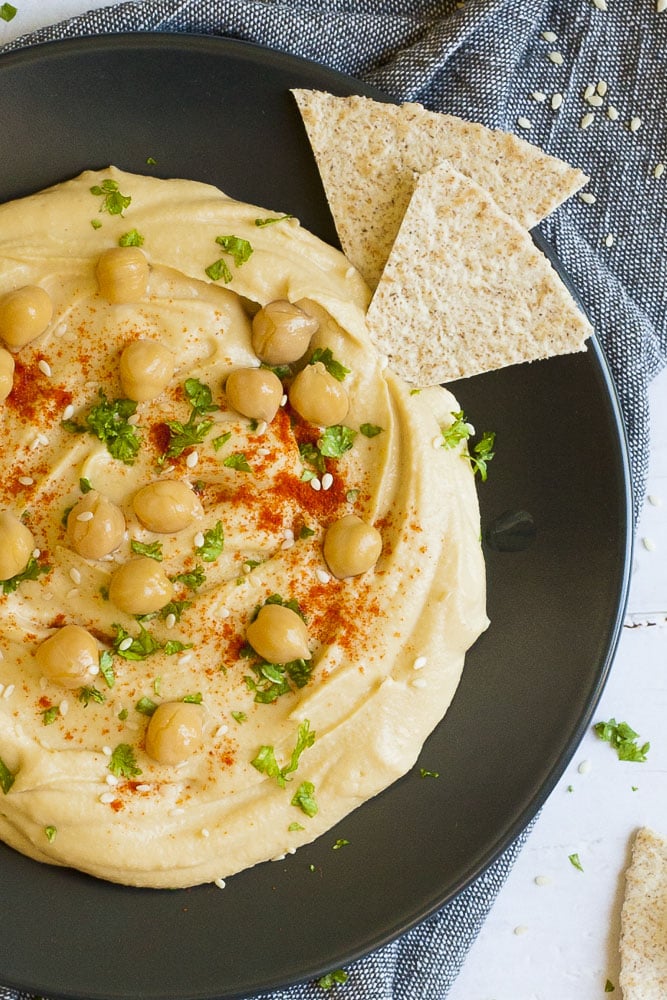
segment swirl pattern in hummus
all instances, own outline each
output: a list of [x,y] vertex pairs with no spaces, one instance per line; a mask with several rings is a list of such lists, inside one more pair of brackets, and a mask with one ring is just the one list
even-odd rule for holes
[[[365,331],[368,289],[343,256],[287,218],[260,227],[254,221],[278,214],[237,202],[208,185],[179,180],[163,181],[110,169],[91,173],[0,208],[0,295],[26,285],[40,285],[53,300],[53,316],[45,332],[15,353],[13,389],[1,407],[3,465],[0,505],[29,526],[35,542],[33,578],[0,593],[0,753],[7,791],[0,793],[0,838],[26,855],[126,884],[175,888],[219,879],[311,841],[411,768],[426,737],[443,717],[457,686],[466,651],[487,624],[478,510],[472,472],[460,450],[433,446],[459,405],[439,387],[415,393],[382,364]],[[282,406],[268,427],[240,416],[225,404],[224,382],[232,369],[259,365],[250,343],[251,310],[276,299],[300,300],[321,322],[310,349],[328,349],[345,367],[352,446],[314,474],[298,445],[317,443],[319,433]],[[119,355],[135,339],[160,341],[176,356],[176,372],[158,398],[138,403],[133,424],[141,445],[131,465],[111,456],[104,442],[85,430],[85,416],[100,398],[120,399]],[[271,689],[246,644],[246,630],[257,610],[273,594],[298,604],[307,624],[311,653],[306,677],[285,679],[281,695],[261,701],[261,692]],[[110,574],[133,555],[131,542],[160,546],[161,566],[174,582],[176,611],[139,622],[109,599]],[[146,714],[135,707],[187,698],[201,705],[205,720],[203,746],[177,765],[160,764],[145,752]],[[67,624],[78,624],[94,635],[104,667],[85,691],[65,688],[42,676],[34,655],[41,642]],[[123,509],[127,527],[118,549],[102,559],[85,559],[68,544],[66,513],[89,486]],[[383,552],[373,569],[345,580],[334,578],[322,556],[322,538],[327,525],[353,511],[380,530]],[[99,255],[132,229],[141,234],[150,269],[148,292],[138,303],[109,303],[99,293],[95,270]],[[143,485],[167,477],[187,481],[201,504],[194,524],[176,532],[150,532],[136,519],[131,500]],[[214,406],[205,438],[164,462],[167,421],[187,421],[190,407],[182,389],[187,378],[210,387]],[[211,281],[204,270],[221,254],[215,239],[224,233],[249,241],[253,255],[237,267],[230,257],[231,282]],[[107,180],[132,199],[122,215],[99,211],[103,198],[90,192]],[[147,655],[129,660],[119,636],[151,636]],[[201,540],[222,526],[223,550],[205,561]],[[109,770],[118,746],[129,747],[134,768]],[[269,746],[279,775],[251,763]],[[306,812],[294,797],[300,786],[311,793]],[[310,735],[290,771],[299,733]]]

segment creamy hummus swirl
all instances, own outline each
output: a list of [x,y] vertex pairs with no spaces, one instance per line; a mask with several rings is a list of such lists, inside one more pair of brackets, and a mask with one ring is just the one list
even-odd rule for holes
[[[440,447],[440,432],[460,407],[450,393],[438,387],[414,393],[381,363],[364,327],[369,291],[344,256],[302,229],[297,220],[233,200],[208,184],[131,175],[110,166],[0,207],[0,296],[28,284],[42,287],[53,302],[53,316],[45,332],[15,353],[13,389],[1,407],[3,467],[0,506],[28,525],[35,541],[34,576],[0,594],[0,752],[7,791],[0,793],[0,838],[28,856],[126,884],[175,888],[219,879],[310,842],[413,767],[424,740],[446,713],[460,677],[466,651],[487,624],[478,509],[471,468],[461,448]],[[268,426],[242,417],[227,406],[223,386],[231,370],[259,365],[250,342],[252,310],[278,298],[302,303],[321,323],[309,350],[328,349],[345,368],[352,447],[314,471],[298,448],[320,435],[283,405]],[[140,448],[131,465],[111,456],[104,442],[86,430],[86,416],[101,398],[122,399],[118,360],[123,347],[137,339],[161,342],[177,359],[173,378],[156,399],[138,403],[133,421]],[[268,685],[246,644],[246,629],[263,603],[274,595],[297,603],[307,625],[311,652],[307,674],[270,702],[257,697]],[[133,555],[132,542],[160,546],[162,568],[174,582],[176,612],[139,621],[109,600],[110,577]],[[204,720],[203,744],[177,766],[158,763],[145,750],[148,716],[136,707],[187,700],[200,704]],[[73,623],[94,635],[104,669],[82,690],[65,688],[42,675],[34,654],[43,641]],[[98,560],[78,555],[67,538],[66,514],[89,486],[122,509],[127,527],[117,550]],[[383,551],[373,569],[337,580],[322,557],[323,533],[333,521],[353,512],[380,531]],[[139,302],[111,303],[100,294],[95,270],[100,254],[134,229],[151,268],[147,293]],[[151,532],[137,519],[131,500],[145,484],[166,478],[186,481],[200,501],[194,523],[176,532]],[[197,379],[212,390],[211,428],[201,441],[164,460],[169,421],[188,421],[185,379]],[[231,234],[252,244],[252,255],[238,266],[227,256],[232,281],[212,281],[204,270],[223,254],[215,238]],[[155,648],[140,659],[127,659],[118,636],[139,637],[143,628]],[[104,211],[104,181],[131,200],[119,215]],[[208,562],[202,558],[202,539],[222,526],[225,547]],[[109,769],[118,746],[130,749],[133,769]],[[279,774],[252,764],[269,747]],[[305,812],[294,798],[298,788],[308,790],[312,807]],[[304,745],[290,770],[300,734]]]

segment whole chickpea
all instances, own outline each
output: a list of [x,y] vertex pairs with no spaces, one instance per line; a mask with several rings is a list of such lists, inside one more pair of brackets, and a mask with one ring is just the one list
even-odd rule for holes
[[148,484],[140,489],[135,495],[132,503],[135,514],[144,527],[151,531],[162,533],[177,532],[187,527],[196,519],[203,515],[203,510],[198,497],[185,481],[173,479],[162,479]]
[[72,547],[78,554],[87,559],[100,559],[112,552],[119,546],[123,538],[126,526],[124,515],[115,504],[95,490],[91,490],[74,505],[67,518],[67,533]]
[[4,402],[12,391],[13,385],[13,378],[15,366],[15,362],[10,352],[0,347],[0,402]]
[[278,604],[265,604],[260,610],[256,618],[246,629],[246,638],[257,654],[270,663],[283,664],[299,659],[309,659],[311,656],[307,626],[301,617],[291,609]]
[[72,689],[79,687],[96,674],[99,667],[99,653],[95,639],[85,628],[72,624],[63,626],[40,644],[34,655],[39,668],[44,676],[65,688]]
[[323,363],[318,361],[303,368],[294,379],[288,393],[290,405],[304,420],[322,427],[330,426],[340,423],[348,413],[349,401],[345,388],[326,369]]
[[125,396],[137,402],[155,399],[168,385],[173,375],[175,367],[175,359],[173,353],[160,342],[140,339],[127,344],[122,352],[120,360],[120,380]]
[[100,294],[112,303],[124,303],[136,301],[146,295],[149,275],[149,264],[142,250],[134,246],[126,247],[113,247],[104,251],[98,260],[96,272]]
[[312,337],[319,327],[319,321],[298,306],[286,300],[275,300],[268,303],[255,314],[252,321],[252,347],[259,359],[269,365],[289,364],[301,358],[307,350]]
[[160,764],[173,765],[181,763],[198,750],[202,746],[205,712],[201,705],[191,702],[165,702],[158,706],[149,721],[145,738],[145,749],[147,754]]
[[237,369],[229,375],[225,384],[225,392],[228,404],[239,413],[251,419],[262,420],[270,423],[277,412],[283,395],[282,383],[275,373],[267,369],[258,368]]
[[35,547],[35,542],[31,530],[9,511],[0,511],[0,581],[8,580],[22,572],[25,568]]
[[50,323],[53,313],[53,305],[49,295],[41,286],[27,285],[4,294],[0,299],[0,336],[9,347],[18,349],[36,338],[44,332]]
[[159,610],[172,599],[174,590],[173,585],[162,566],[151,558],[141,556],[122,564],[112,575],[109,587],[109,598],[114,605],[128,614],[135,615],[149,614]]
[[323,546],[323,554],[326,562],[333,575],[340,579],[362,574],[374,566],[382,552],[382,539],[378,530],[354,514],[349,514],[331,524],[326,530]]

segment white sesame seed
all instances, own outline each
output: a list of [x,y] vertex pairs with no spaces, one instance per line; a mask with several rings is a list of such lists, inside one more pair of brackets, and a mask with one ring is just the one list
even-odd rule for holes
[[52,375],[52,370],[48,362],[44,359],[40,359],[38,363],[38,368],[46,377],[50,378]]
[[355,274],[356,273],[354,267],[348,267],[348,268],[345,273],[345,278],[348,280],[352,278]]
[[4,658],[4,654],[2,650],[0,648],[0,660],[1,662]]
[[667,0],[656,0],[656,13],[664,13],[667,9]]
[[583,192],[579,194],[580,200],[586,204],[591,205],[596,202],[596,197],[593,193],[589,192]]
[[63,420],[69,420],[74,415],[75,409],[73,404],[69,404],[63,412],[62,416]]
[[34,484],[34,479],[29,476],[21,476],[18,480],[21,485],[25,486],[29,486]]
[[605,246],[610,247],[614,244],[615,240],[614,235],[610,233],[605,236],[604,241]]
[[111,757],[112,755],[112,749],[109,745],[104,745],[102,748],[102,753],[106,756]]
[[79,593],[78,589],[74,588],[71,589],[71,590],[67,592],[66,596],[67,600],[72,600],[78,597]]
[[225,619],[229,618],[231,613],[228,608],[224,607],[223,607],[219,609],[218,613],[220,618]]
[[325,584],[330,582],[330,576],[327,572],[322,569],[316,569],[316,575],[319,582]]
[[36,549],[33,549],[31,554],[34,559],[38,559],[39,558],[41,554],[41,550],[38,548],[34,548]]
[[285,539],[282,543],[280,549],[286,551],[290,549],[294,546],[295,542],[293,538],[289,539]]
[[187,652],[178,657],[178,665],[184,665],[188,663],[192,658],[193,654],[191,652]]
[[283,394],[280,401],[280,406],[283,407],[285,406],[287,402],[287,398],[288,398],[286,394]]
[[647,551],[655,551],[655,543],[649,537],[644,537],[642,540],[642,544]]
[[91,511],[84,511],[77,515],[76,520],[79,522],[86,522],[92,520],[95,514]]
[[[650,494],[647,497],[648,501],[652,506],[656,507],[660,507],[662,504],[662,499],[656,495]],[[0,660],[2,657],[0,653]]]
[[310,485],[313,490],[317,491],[321,491],[321,484],[320,480],[316,477],[315,477],[310,480]]
[[530,96],[534,100],[540,103],[545,101],[547,96],[544,92],[538,91],[533,91]]
[[609,105],[606,112],[609,119],[613,121],[617,120],[619,116],[618,110],[613,106]]
[[210,834],[209,830],[206,828],[202,828],[200,832],[201,832],[201,836],[204,838],[209,838]]
[[15,689],[15,684],[8,684],[4,689],[2,693],[3,699],[7,699],[11,697]]
[[551,106],[552,110],[556,111],[562,106],[563,100],[563,95],[560,93],[553,93],[551,100]]
[[67,326],[65,323],[61,323],[54,329],[54,333],[56,337],[60,337],[64,336],[67,332]]
[[168,466],[163,468],[162,471],[163,475],[167,475],[171,474],[174,470],[175,466],[174,465],[170,465]]
[[226,887],[226,883],[224,879],[220,878],[215,878],[214,883],[218,888],[223,889]]
[[256,428],[256,433],[259,435],[263,435],[266,431],[268,426],[266,421],[262,419],[258,424]]
[[593,93],[587,100],[590,105],[594,107],[601,107],[603,104],[603,99],[598,93]]
[[322,477],[321,484],[322,490],[326,491],[330,489],[333,484],[333,475],[327,471]]
[[165,623],[165,627],[168,629],[173,629],[175,625],[176,621],[176,617],[174,613],[170,613],[166,616]]
[[553,63],[557,65],[563,65],[564,59],[562,54],[558,51],[552,51],[548,53],[547,58]]
[[[663,174],[665,170],[665,163],[660,162],[655,165],[653,172],[653,177],[658,180]],[[667,3],[667,0],[664,1]]]
[[606,0],[592,0],[594,6],[598,9],[602,11],[607,11],[608,8]]
[[218,728],[215,733],[216,738],[226,735],[229,729],[229,725],[222,723]]
[[204,546],[205,540],[204,533],[200,531],[194,537],[193,541],[195,548],[200,548]]
[[81,583],[81,573],[76,567],[72,567],[69,572],[69,575],[73,582],[77,585]]
[[590,760],[583,760],[578,766],[578,773],[582,774],[582,775],[586,774],[590,772],[592,767]]
[[532,128],[532,124],[529,119],[520,116],[517,120],[517,125],[521,128],[525,130],[529,130]]
[[597,82],[596,89],[597,93],[602,97],[606,96],[608,89],[608,85],[606,81],[602,79]]
[[188,468],[192,468],[196,466],[199,460],[198,451],[194,450],[188,454],[186,458],[186,465]]
[[588,101],[590,97],[594,94],[595,90],[595,84],[589,83],[586,87],[583,94],[583,100]]
[[438,435],[432,439],[432,447],[437,450],[441,448],[443,444],[443,439],[442,435]]
[[517,925],[513,930],[514,935],[519,936],[523,935],[528,932],[528,927],[525,925]]
[[121,640],[121,641],[118,645],[119,652],[122,652],[128,649],[132,644],[133,640],[131,636],[127,636]]
[[642,124],[642,119],[638,116],[634,116],[629,123],[629,128],[631,132],[635,133],[641,128]]
[[100,670],[99,665],[97,664],[92,664],[88,669],[88,674],[92,675],[90,676],[95,676],[99,674]]
[[548,885],[552,883],[552,879],[547,876],[542,875],[540,876],[536,876],[534,881],[536,885],[541,887]]
[[99,797],[99,802],[102,804],[109,804],[115,800],[116,796],[113,792],[103,792]]
[[115,775],[110,773],[106,776],[105,781],[107,785],[115,787],[119,784],[119,778]]
[[69,703],[66,699],[62,699],[59,705],[59,709],[60,713],[63,717],[66,716],[69,710]]
[[557,37],[556,33],[550,30],[546,30],[541,33],[542,39],[548,42],[552,43],[556,41]]
[[151,788],[150,784],[143,783],[136,786],[136,790],[140,792],[148,792],[152,789]]
[[426,665],[427,661],[427,656],[421,655],[416,658],[413,664],[413,669],[417,670],[421,670]]
[[426,687],[426,680],[423,678],[414,678],[411,683],[413,687],[420,689]]
[[583,116],[580,122],[580,128],[585,129],[590,126],[594,120],[594,115],[591,111]]
[[256,451],[257,455],[265,457],[266,456],[270,454],[271,449],[267,447],[260,447],[256,449]]

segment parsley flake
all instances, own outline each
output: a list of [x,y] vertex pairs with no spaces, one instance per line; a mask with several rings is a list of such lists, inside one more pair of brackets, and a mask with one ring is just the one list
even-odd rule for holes
[[78,698],[85,708],[92,701],[98,703],[105,703],[105,696],[103,693],[93,686],[84,686],[79,689]]
[[59,706],[51,706],[43,711],[42,714],[43,725],[46,726],[53,724],[60,714],[60,710]]
[[35,557],[31,555],[23,571],[10,578],[0,582],[0,586],[3,594],[14,593],[22,582],[37,580],[40,575],[47,573],[51,570],[51,566],[44,563],[39,563]]
[[285,787],[290,775],[297,769],[301,754],[314,743],[316,734],[310,731],[310,725],[309,720],[304,720],[298,727],[296,743],[288,763],[281,768],[276,761],[274,747],[265,745],[261,747],[257,755],[251,762],[252,766],[269,777],[275,778],[280,787]]
[[138,700],[135,705],[135,710],[139,713],[150,717],[156,710],[159,705],[148,696],[144,696]]
[[108,767],[109,771],[117,777],[133,778],[141,774],[141,769],[137,766],[135,754],[134,750],[129,744],[121,743],[113,750]]
[[278,217],[258,218],[254,220],[255,227],[265,227],[282,221],[291,220],[294,216],[290,214],[286,214]]
[[131,197],[122,195],[119,189],[117,182],[111,179],[104,179],[101,185],[96,185],[90,188],[90,192],[94,195],[104,197],[99,212],[106,212],[112,215],[122,215],[124,210],[129,207],[131,201]]
[[574,867],[580,871],[584,870],[579,857],[578,853],[573,853],[568,856],[569,861]]
[[10,22],[16,16],[17,12],[17,8],[9,3],[3,3],[0,7],[0,18],[6,22]]
[[245,453],[240,452],[238,453],[234,453],[223,460],[223,465],[226,467],[231,468],[237,471],[251,473],[252,469],[247,460]]
[[50,844],[54,841],[57,834],[57,828],[52,825],[48,825],[44,827],[44,833]]
[[328,348],[318,348],[313,353],[310,359],[309,364],[313,365],[319,362],[323,364],[326,370],[332,377],[341,382],[345,379],[346,375],[350,374],[350,370],[340,362],[334,358],[332,351]]
[[640,747],[637,742],[638,733],[633,730],[626,722],[617,723],[615,719],[611,718],[606,722],[600,722],[594,725],[594,730],[600,739],[607,742],[615,749],[620,760],[634,762],[645,762],[650,748],[650,743],[646,742]]
[[317,986],[324,990],[328,990],[332,988],[336,985],[342,985],[346,983],[349,977],[347,971],[340,969],[328,973],[317,980]]
[[62,427],[72,433],[79,433],[89,431],[105,444],[110,455],[128,465],[133,464],[140,447],[140,439],[134,425],[127,421],[136,413],[137,403],[133,400],[121,398],[111,400],[107,399],[104,389],[99,388],[100,402],[90,410],[86,418],[86,426],[82,426],[70,421],[62,421]]
[[160,562],[163,560],[162,544],[158,541],[150,543],[143,543],[134,539],[131,542],[131,549],[133,553],[145,556]]
[[0,786],[4,794],[8,794],[15,780],[16,775],[12,773],[2,759],[0,757]]
[[121,247],[129,247],[127,246],[141,247],[144,242],[144,238],[135,228],[120,236],[117,244]]
[[219,557],[223,550],[224,546],[224,529],[221,521],[218,521],[214,527],[203,532],[203,540],[201,545],[197,546],[195,550],[204,562],[213,562]]
[[382,433],[383,429],[381,426],[369,423],[364,423],[360,425],[360,431],[365,437],[370,438],[374,437]]
[[117,634],[114,643],[114,652],[126,660],[137,661],[143,660],[160,649],[160,645],[146,629],[141,624],[139,635],[133,638],[121,625],[116,623],[111,626]]
[[115,674],[113,666],[113,657],[109,650],[104,650],[101,654],[99,660],[99,669],[108,687],[113,688],[115,681]]
[[291,805],[300,808],[302,812],[311,818],[317,814],[318,810],[318,806],[314,796],[315,789],[313,783],[305,781],[300,784],[291,800]]

